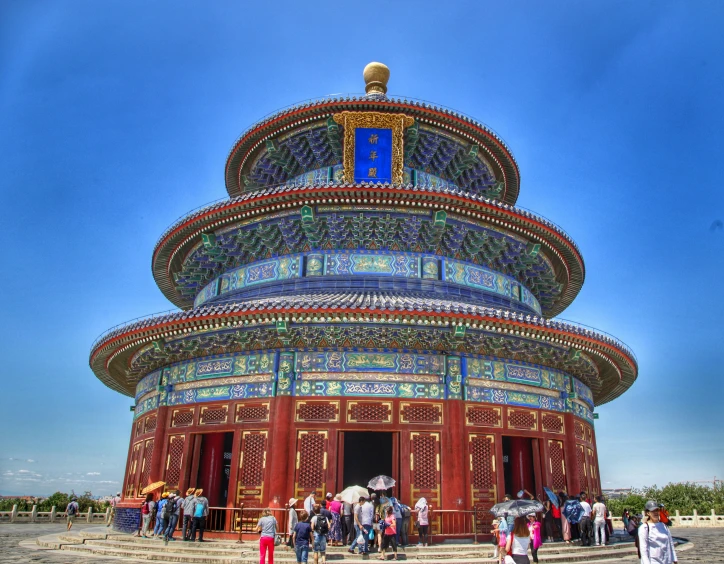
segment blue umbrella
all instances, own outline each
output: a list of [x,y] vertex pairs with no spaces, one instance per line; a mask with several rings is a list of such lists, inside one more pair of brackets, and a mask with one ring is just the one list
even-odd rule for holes
[[549,488],[548,487],[544,487],[543,489],[551,502],[555,507],[560,507],[558,496]]
[[570,499],[565,502],[562,511],[562,513],[571,524],[577,524],[583,516],[584,511],[579,501],[574,499]]

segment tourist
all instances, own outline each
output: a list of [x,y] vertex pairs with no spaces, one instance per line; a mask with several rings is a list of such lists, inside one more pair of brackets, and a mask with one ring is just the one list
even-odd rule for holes
[[418,547],[428,546],[429,542],[428,528],[429,526],[429,507],[427,503],[426,498],[422,497],[418,501],[415,506],[416,517],[418,532]]
[[567,496],[564,492],[560,492],[559,497],[561,508],[561,532],[563,540],[566,544],[571,544],[571,525],[563,510],[563,508],[568,500]]
[[596,546],[602,546],[606,545],[607,537],[606,524],[607,506],[603,503],[603,499],[600,495],[596,497],[596,502],[592,508],[592,516],[594,533]]
[[154,497],[152,493],[148,493],[143,503],[141,508],[142,520],[142,525],[141,536],[144,538],[148,538],[148,530],[155,511],[155,506]]
[[400,540],[402,521],[402,510],[401,506],[398,501],[395,497],[390,497],[390,503],[393,509],[396,521],[396,540],[398,547],[400,544]]
[[411,515],[411,508],[405,504],[401,504],[402,516],[401,525],[399,528],[400,540],[401,546],[405,547],[408,546],[409,542],[408,536],[409,532],[409,527]]
[[77,516],[80,511],[79,505],[77,502],[77,497],[73,496],[68,504],[67,503],[66,511],[67,531],[71,530],[73,524]]
[[380,560],[385,560],[386,556],[385,552],[391,544],[394,552],[394,560],[398,560],[397,549],[397,520],[395,516],[394,507],[388,506],[386,511],[386,515],[380,526],[383,528],[382,535],[382,541],[380,547]]
[[115,515],[116,510],[116,506],[120,503],[121,499],[121,493],[117,492],[116,496],[112,497],[110,501],[110,511],[108,514],[106,526],[110,527],[113,522]]
[[297,564],[306,563],[308,560],[308,556],[311,537],[311,525],[309,521],[309,513],[304,509],[299,516],[300,519],[295,526],[293,533],[293,537],[296,555]]
[[382,491],[377,499],[378,501],[375,507],[375,515],[373,524],[373,528],[375,531],[375,543],[379,550],[382,544],[383,527],[381,525],[386,517],[387,510],[391,505],[390,498],[386,497]]
[[527,525],[527,519],[524,517],[515,517],[513,531],[508,536],[505,547],[505,552],[512,557],[513,561],[517,564],[529,564],[530,561],[527,554],[530,541],[530,532]]
[[527,516],[528,520],[527,526],[530,534],[530,547],[534,563],[538,562],[537,552],[542,544],[541,531],[541,524],[537,521],[535,513]]
[[660,507],[655,501],[649,500],[645,505],[645,516],[642,524],[638,529],[638,536],[641,564],[672,564],[677,562],[677,558],[671,534],[667,527],[660,519]]
[[169,521],[164,537],[164,543],[168,544],[169,541],[173,541],[173,534],[175,530],[181,514],[181,510],[184,504],[184,499],[177,492],[173,494],[173,501],[168,501],[171,503]]
[[191,537],[191,531],[193,520],[193,510],[196,498],[195,493],[196,488],[192,487],[187,490],[183,505],[182,537],[183,542],[189,541]]
[[355,530],[353,510],[353,504],[343,500],[342,508],[342,512],[343,542],[344,545],[351,545],[354,540],[355,535],[354,530]]
[[260,533],[260,564],[265,564],[267,552],[269,556],[268,560],[269,564],[273,564],[274,560],[274,552],[277,527],[277,522],[269,508],[262,510],[262,515],[256,526],[256,531]]
[[581,493],[580,500],[580,504],[583,510],[583,515],[580,520],[579,524],[579,529],[581,541],[581,546],[590,546],[592,539],[592,532],[591,517],[592,509],[589,503],[586,501],[584,492]]
[[334,498],[333,494],[331,492],[327,492],[327,493],[324,500],[322,501],[321,505],[323,508],[330,509],[330,505]]
[[553,542],[554,537],[557,533],[555,529],[555,521],[552,510],[553,506],[552,502],[547,498],[543,503],[544,508],[543,517],[543,523],[547,542]]
[[562,539],[563,535],[562,522],[562,510],[561,512],[562,505],[560,493],[555,496],[558,504],[552,502],[551,512],[553,517],[554,529],[556,532],[556,539]]
[[372,530],[372,523],[374,515],[374,506],[370,500],[360,496],[359,501],[354,513],[356,528],[356,537],[348,552],[354,554],[355,547],[361,544],[359,555],[367,555],[369,552],[369,535]]
[[669,527],[672,526],[672,523],[669,516],[668,512],[665,508],[665,504],[661,504],[659,505],[660,509],[660,522]]
[[159,501],[157,505],[156,512],[156,521],[153,533],[153,538],[158,538],[162,533],[165,529],[167,525],[167,520],[164,524],[163,516],[165,507],[168,501],[169,492],[163,492]]
[[314,505],[315,513],[310,522],[313,533],[313,540],[314,562],[318,564],[321,556],[321,563],[326,564],[326,558],[327,538],[330,532],[331,520],[326,514],[330,514],[329,510],[323,508],[318,504]]
[[[203,534],[205,526],[206,518],[208,515],[209,506],[208,501],[203,495],[203,489],[197,489],[195,492],[195,500],[193,510],[193,520],[191,534],[191,542],[203,542]],[[199,536],[197,540],[196,536],[197,529],[199,532]]]
[[314,506],[316,504],[315,497],[317,492],[312,491],[307,498],[305,498],[303,506],[309,517],[313,514]]
[[295,506],[298,501],[299,500],[293,497],[288,500],[288,526],[287,533],[288,535],[287,546],[293,549],[294,547],[293,538],[293,534],[294,528],[298,521],[298,516],[296,511]]
[[629,515],[629,510],[625,507],[622,514],[622,520],[624,533],[628,533]]
[[332,546],[343,546],[343,538],[342,515],[341,516],[342,507],[341,494],[337,494],[333,500],[328,504],[328,508],[332,515],[332,519],[329,536]]

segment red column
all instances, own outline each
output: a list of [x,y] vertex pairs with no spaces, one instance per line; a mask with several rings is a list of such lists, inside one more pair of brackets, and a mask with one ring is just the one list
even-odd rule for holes
[[202,487],[211,507],[219,507],[221,502],[221,480],[223,472],[222,468],[224,460],[224,433],[210,433],[204,435],[203,441],[199,475]]
[[150,483],[163,480],[165,476],[165,467],[164,463],[166,459],[166,449],[167,447],[166,440],[167,420],[169,412],[169,406],[158,407],[157,416],[157,425],[154,434],[154,447],[150,470]]
[[531,492],[534,490],[534,479],[532,471],[533,467],[531,448],[531,440],[523,437],[510,437],[511,452],[512,484],[514,492],[510,492],[513,496],[519,491],[525,489]]
[[285,503],[293,494],[293,479],[290,475],[290,462],[296,455],[296,442],[292,434],[292,416],[294,405],[294,398],[290,396],[279,396],[273,399],[272,417],[269,419],[274,422],[270,429],[270,438],[267,449],[267,456],[270,460],[266,472],[266,480],[269,484],[269,488],[265,488],[265,498],[262,503],[267,503],[276,496]]
[[576,453],[576,442],[574,428],[574,416],[570,413],[564,414],[564,423],[566,432],[564,442],[564,450],[566,477],[568,488],[568,493],[575,495],[581,491],[582,487],[579,481],[578,474],[578,467]]
[[460,400],[449,400],[445,403],[447,410],[447,416],[441,448],[441,468],[442,490],[441,509],[469,509],[470,500],[466,498],[466,471],[465,462],[468,461],[465,429],[464,424],[464,402]]

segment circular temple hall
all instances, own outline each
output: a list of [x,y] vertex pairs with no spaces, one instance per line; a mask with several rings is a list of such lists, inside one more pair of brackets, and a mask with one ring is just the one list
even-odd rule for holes
[[363,70],[367,94],[321,98],[286,108],[251,126],[232,146],[224,171],[228,198],[190,213],[165,230],[152,253],[152,273],[161,291],[180,310],[124,324],[103,334],[92,346],[89,365],[106,386],[136,399],[121,502],[113,525],[118,532],[137,529],[143,487],[162,480],[166,491],[200,487],[219,516],[206,526],[212,534],[235,533],[240,523],[228,517],[230,508],[283,507],[289,498],[338,491],[383,473],[397,480],[393,495],[411,506],[423,495],[433,507],[432,533],[445,536],[444,523],[434,518],[435,510],[479,510],[479,532],[489,533],[488,509],[507,493],[555,491],[601,493],[593,410],[628,390],[638,375],[635,355],[623,342],[595,330],[557,319],[582,288],[586,269],[578,246],[558,225],[516,206],[521,176],[510,148],[490,128],[462,114],[427,102],[387,97],[388,68],[373,62]]

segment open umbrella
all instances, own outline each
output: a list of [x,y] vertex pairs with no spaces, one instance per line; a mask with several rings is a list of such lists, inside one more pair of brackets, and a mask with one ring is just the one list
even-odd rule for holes
[[515,517],[523,516],[544,511],[543,504],[536,500],[531,500],[518,499],[510,501],[502,502],[495,505],[489,511],[496,517],[507,515]]
[[578,500],[572,499],[568,499],[565,503],[562,509],[562,513],[571,524],[577,524],[582,517],[584,512],[583,508]]
[[369,495],[368,489],[360,486],[354,485],[346,488],[341,492],[342,501],[352,504],[357,503],[360,497],[368,497]]
[[159,481],[151,484],[147,486],[141,490],[141,494],[144,495],[153,491],[165,485],[165,481]]
[[368,484],[368,488],[376,491],[380,491],[385,490],[394,486],[396,482],[393,478],[384,475],[380,475],[376,477],[371,479]]
[[559,507],[560,505],[559,499],[557,495],[549,488],[545,487],[543,488],[547,496],[551,502],[555,507]]

